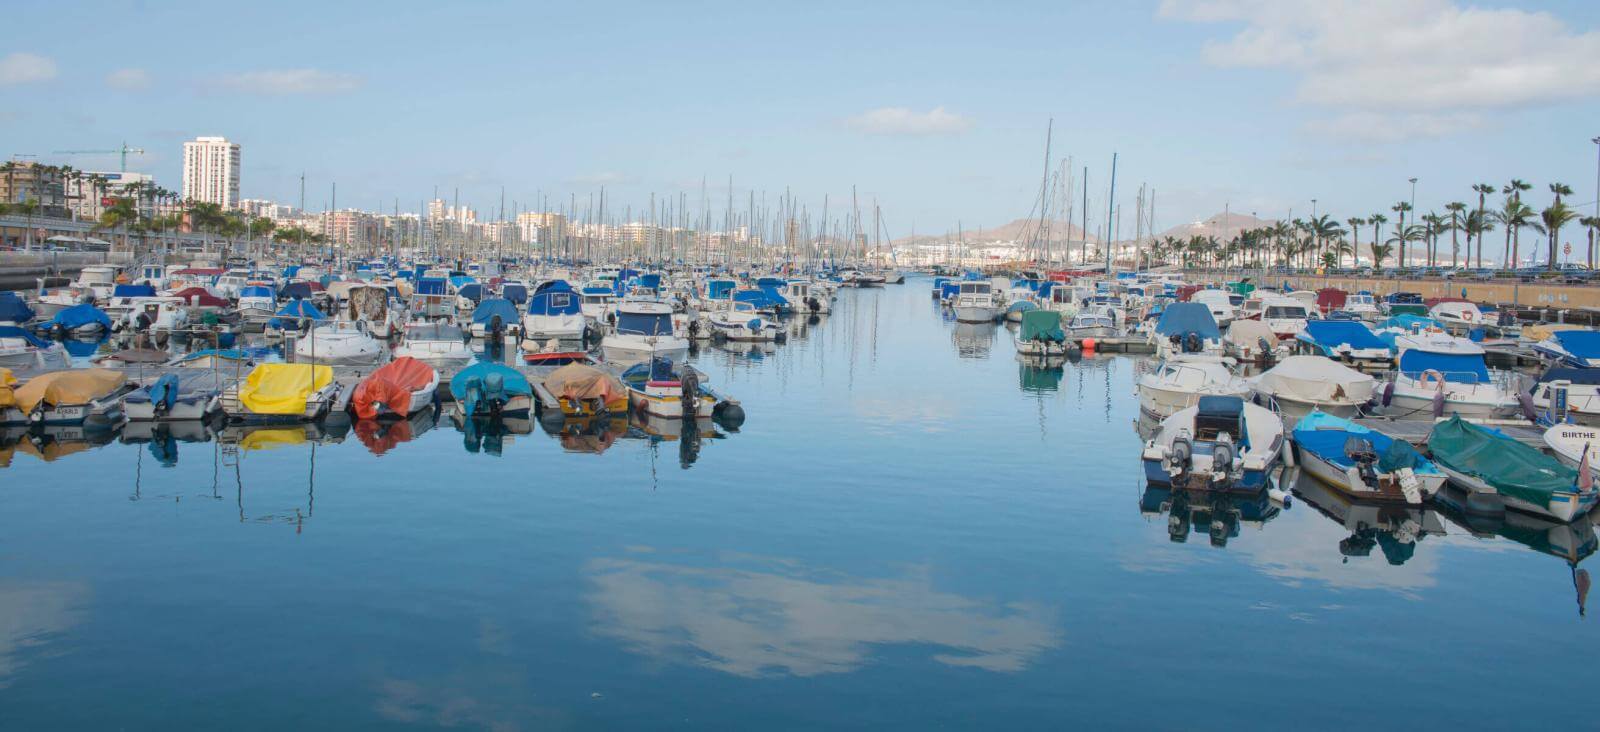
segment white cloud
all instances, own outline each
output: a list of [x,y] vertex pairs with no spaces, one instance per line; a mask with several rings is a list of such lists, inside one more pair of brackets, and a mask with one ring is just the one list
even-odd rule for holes
[[14,52],[0,58],[0,86],[45,81],[55,78],[57,74],[57,67],[53,59],[24,52]]
[[235,91],[249,93],[279,95],[306,94],[329,94],[350,92],[360,87],[363,83],[361,78],[353,74],[307,69],[270,70],[238,73],[221,77],[218,81],[221,87]]
[[1560,103],[1600,94],[1600,31],[1572,29],[1550,13],[1459,6],[1450,0],[1163,0],[1158,13],[1166,19],[1244,24],[1231,38],[1206,42],[1202,54],[1207,62],[1217,66],[1280,69],[1294,73],[1298,78],[1293,102],[1326,109],[1335,116],[1308,124],[1312,130],[1368,141],[1394,141],[1417,137],[1440,137],[1483,125],[1485,112]]
[[867,134],[913,136],[960,134],[972,129],[972,119],[948,111],[941,106],[922,113],[901,107],[885,107],[871,110],[846,120],[848,127]]
[[148,88],[151,83],[150,75],[146,70],[138,68],[125,68],[116,70],[106,76],[105,83],[112,88],[127,91],[138,91]]

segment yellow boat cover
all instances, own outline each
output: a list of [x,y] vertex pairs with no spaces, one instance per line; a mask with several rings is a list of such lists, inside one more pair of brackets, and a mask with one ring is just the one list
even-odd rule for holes
[[113,393],[126,382],[126,375],[116,370],[92,368],[52,372],[33,377],[24,385],[14,390],[14,397],[17,408],[24,412],[31,412],[42,402],[52,406],[61,405],[84,404]]
[[238,398],[245,407],[258,414],[292,415],[304,413],[308,399],[313,393],[326,387],[333,379],[333,370],[327,365],[267,363],[256,366],[239,390]]
[[1556,332],[1587,329],[1583,326],[1566,324],[1539,324],[1523,326],[1522,335],[1525,340],[1536,342],[1548,339]]
[[0,409],[8,407],[15,406],[16,402],[14,394],[14,388],[18,382],[10,369],[4,368],[0,368]]

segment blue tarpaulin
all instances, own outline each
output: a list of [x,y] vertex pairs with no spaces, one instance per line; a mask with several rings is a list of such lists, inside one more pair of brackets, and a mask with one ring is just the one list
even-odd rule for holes
[[308,318],[312,320],[321,320],[327,318],[311,301],[303,299],[294,299],[284,304],[273,318],[268,323],[269,327],[276,328],[283,328],[286,319]]
[[1555,332],[1552,337],[1556,340],[1565,351],[1580,359],[1593,359],[1600,358],[1600,332],[1581,330],[1569,330]]
[[759,309],[779,306],[782,302],[781,297],[774,298],[773,294],[763,289],[745,289],[734,293],[732,299],[736,302],[747,302]]
[[737,285],[736,281],[730,280],[722,280],[711,280],[707,282],[707,298],[721,300],[730,299],[731,294]]
[[107,314],[90,304],[80,304],[65,309],[59,312],[50,320],[38,326],[47,329],[59,326],[68,330],[93,330],[97,325],[99,329],[109,330],[112,324],[111,320]]
[[503,325],[508,326],[519,322],[519,315],[515,306],[505,299],[497,298],[492,298],[483,301],[474,310],[472,317],[473,323],[489,324],[497,315]]
[[501,290],[501,296],[515,305],[520,305],[526,303],[529,297],[528,289],[525,285],[518,283],[507,283],[502,285]]
[[0,292],[0,322],[26,323],[34,317],[34,311],[19,296],[11,292]]
[[1408,377],[1420,378],[1424,371],[1433,370],[1439,372],[1448,382],[1467,384],[1488,383],[1490,377],[1482,354],[1445,354],[1412,349],[1402,352],[1399,362],[1400,371]]
[[1390,349],[1390,345],[1377,337],[1363,323],[1346,320],[1312,320],[1307,322],[1302,338],[1327,349],[1345,346],[1355,349]]
[[256,285],[242,287],[237,295],[241,298],[258,298],[262,297],[271,298],[276,297],[270,287]]
[[569,283],[563,280],[557,280],[542,285],[529,301],[527,314],[556,316],[563,315],[576,315],[581,313],[581,301],[573,291]]
[[466,298],[476,303],[483,299],[484,292],[484,288],[481,284],[473,283],[468,283],[458,287],[456,295]]
[[478,413],[478,406],[485,401],[504,403],[514,396],[526,396],[532,394],[531,384],[521,372],[505,365],[481,360],[458,372],[450,381],[450,389],[454,398],[462,404],[465,413],[470,415]]
[[114,287],[111,297],[115,298],[128,297],[153,297],[157,294],[155,288],[148,284],[119,284]]
[[1182,336],[1192,332],[1205,339],[1220,339],[1220,331],[1209,307],[1200,303],[1174,303],[1164,309],[1156,327],[1157,333],[1163,336],[1177,335]]

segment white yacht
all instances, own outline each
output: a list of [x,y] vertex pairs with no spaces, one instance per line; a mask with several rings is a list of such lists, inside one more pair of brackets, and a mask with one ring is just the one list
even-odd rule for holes
[[635,363],[662,356],[678,362],[688,354],[689,340],[678,333],[674,326],[672,306],[661,302],[624,300],[616,305],[616,323],[601,341],[602,352],[606,360],[619,363]]
[[467,342],[468,338],[465,332],[457,326],[440,322],[414,322],[406,326],[402,342],[393,350],[396,357],[408,356],[435,365],[465,363],[473,358],[473,352]]
[[383,351],[383,344],[371,335],[363,323],[334,322],[316,326],[307,334],[296,341],[294,351],[296,358],[319,363],[362,363],[376,361]]
[[956,295],[953,300],[952,304],[957,320],[963,323],[979,323],[994,322],[1001,313],[1001,304],[997,295],[993,290],[993,283],[986,281],[961,281]]
[[522,319],[522,337],[527,341],[543,342],[553,338],[560,340],[582,340],[587,324],[579,294],[573,291],[569,283],[563,280],[549,280],[539,284],[529,299],[526,312]]
[[1489,370],[1486,363],[1484,349],[1468,340],[1441,333],[1424,333],[1396,337],[1395,344],[1399,352],[1398,367],[1382,394],[1382,403],[1387,413],[1402,417],[1434,414],[1437,405],[1440,417],[1457,413],[1464,418],[1503,418],[1513,416],[1519,409],[1518,390],[1510,373]]
[[1250,382],[1237,376],[1224,365],[1214,361],[1191,361],[1176,357],[1162,362],[1153,370],[1139,378],[1137,389],[1141,411],[1160,420],[1180,410],[1196,405],[1201,396],[1222,396],[1249,397],[1251,390]]

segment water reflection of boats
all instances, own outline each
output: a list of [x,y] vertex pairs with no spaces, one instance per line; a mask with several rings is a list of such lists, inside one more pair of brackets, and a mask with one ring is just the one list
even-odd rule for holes
[[1569,523],[1522,512],[1508,511],[1492,516],[1483,516],[1467,512],[1465,492],[1451,484],[1435,495],[1435,503],[1441,506],[1444,517],[1481,539],[1498,536],[1530,548],[1535,551],[1566,560],[1580,615],[1585,613],[1586,596],[1591,582],[1587,570],[1577,567],[1583,560],[1594,553],[1598,545],[1591,515],[1584,515]]
[[1241,525],[1249,525],[1259,528],[1279,515],[1282,508],[1268,497],[1267,490],[1255,495],[1239,495],[1198,490],[1172,489],[1156,486],[1148,486],[1141,496],[1140,512],[1148,517],[1167,515],[1169,540],[1178,543],[1186,543],[1191,533],[1207,535],[1212,546],[1225,547],[1229,539],[1239,536]]
[[556,437],[564,451],[577,453],[600,454],[607,450],[619,439],[628,432],[628,417],[620,414],[595,416],[582,418],[570,418],[558,425],[543,425],[548,433]]
[[51,462],[110,443],[115,439],[115,433],[104,429],[86,429],[81,425],[48,425],[35,427],[17,426],[0,427],[0,468],[9,466],[15,454],[20,453],[30,455],[44,462]]
[[129,422],[124,424],[118,435],[119,443],[135,445],[147,445],[150,453],[161,465],[170,466],[177,464],[179,454],[178,443],[197,443],[210,441],[215,433],[212,420],[183,420],[162,422],[150,421]]
[[1446,532],[1438,512],[1428,508],[1409,506],[1391,501],[1358,500],[1334,488],[1307,472],[1300,472],[1290,480],[1293,492],[1323,515],[1344,527],[1350,534],[1339,541],[1339,552],[1345,557],[1368,556],[1376,546],[1391,565],[1402,565],[1414,555],[1417,545],[1426,535],[1443,536]]
[[417,411],[411,412],[407,418],[399,420],[387,419],[363,419],[354,423],[353,428],[358,439],[373,455],[380,456],[402,443],[411,441],[433,428],[437,420],[438,413],[436,405],[430,404]]
[[732,355],[753,360],[760,360],[777,352],[777,343],[770,341],[722,341],[715,344],[717,348]]
[[654,445],[661,442],[678,442],[680,467],[687,469],[697,460],[704,440],[724,438],[724,434],[717,430],[716,424],[712,418],[686,419],[671,418],[635,413],[630,421],[630,436],[646,438]]
[[992,323],[957,323],[952,330],[952,342],[961,358],[984,358],[988,356],[994,340],[994,327]]
[[1028,393],[1044,393],[1058,391],[1064,373],[1065,357],[1030,356],[1018,354],[1017,358],[1019,366],[1019,386],[1022,391]]
[[463,434],[463,444],[468,453],[483,453],[497,456],[502,454],[505,446],[512,443],[516,435],[526,435],[532,432],[533,421],[526,416],[512,416],[463,418],[458,411],[452,411],[450,416],[453,423]]
[[301,423],[272,425],[231,423],[221,428],[216,434],[217,441],[222,444],[235,447],[243,451],[262,451],[310,443],[321,444],[336,444],[342,442],[348,434],[349,424],[305,422]]

